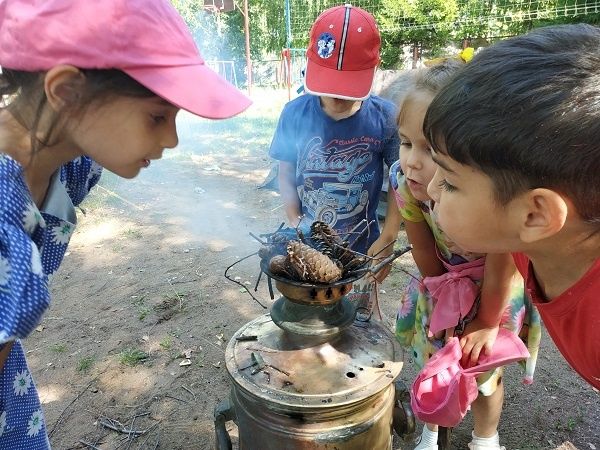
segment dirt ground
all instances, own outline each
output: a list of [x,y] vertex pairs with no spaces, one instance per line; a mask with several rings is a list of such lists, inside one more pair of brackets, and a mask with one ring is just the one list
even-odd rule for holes
[[[181,145],[133,181],[120,180],[109,174],[84,204],[71,245],[61,269],[52,280],[53,304],[37,331],[25,343],[30,364],[42,398],[51,439],[54,449],[157,449],[213,449],[213,411],[214,406],[227,395],[230,386],[223,355],[228,340],[242,325],[266,312],[239,287],[222,277],[226,267],[259,247],[247,232],[272,232],[282,220],[281,200],[275,192],[255,189],[271,168],[266,150],[279,106],[265,100],[231,125],[224,123],[212,125],[185,116],[181,117]],[[499,432],[506,449],[600,449],[600,395],[570,370],[546,334],[533,386],[522,386],[519,367],[510,367],[506,376],[506,403]],[[383,285],[380,300],[389,326],[407,277],[397,267]],[[258,259],[252,258],[234,267],[232,273],[242,283],[253,286],[259,272]],[[473,423],[469,416],[454,432],[455,449],[465,449]],[[410,382],[415,373],[408,358],[400,376]],[[265,282],[260,284],[257,296],[267,304],[271,304]],[[396,439],[394,448],[412,449],[414,444]],[[397,265],[412,269],[411,259],[402,259]],[[149,430],[139,437],[121,430]]]

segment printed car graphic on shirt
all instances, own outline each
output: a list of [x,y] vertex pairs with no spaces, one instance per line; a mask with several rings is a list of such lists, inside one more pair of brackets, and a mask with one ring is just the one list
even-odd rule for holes
[[304,194],[302,200],[309,213],[317,220],[322,221],[332,226],[339,220],[354,216],[362,212],[365,208],[368,202],[368,191],[363,189],[363,184],[352,184],[325,182],[320,189],[309,191],[304,190]]

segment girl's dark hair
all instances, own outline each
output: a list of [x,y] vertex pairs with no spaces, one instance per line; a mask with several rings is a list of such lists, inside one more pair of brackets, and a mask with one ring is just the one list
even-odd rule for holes
[[401,125],[404,116],[402,112],[407,99],[411,99],[411,93],[416,92],[427,92],[435,96],[465,64],[460,60],[454,58],[450,58],[440,63],[430,67],[417,70],[412,78],[409,92],[403,97],[399,107],[400,112],[397,119],[397,124]]
[[506,204],[517,195],[530,189],[545,188],[554,190],[569,198],[584,221],[600,225],[600,29],[586,24],[546,27],[525,35],[502,41],[482,51],[435,97],[428,110],[424,123],[424,133],[435,151],[449,156],[458,162],[478,168],[492,178],[500,204]]
[[[60,125],[62,121],[83,113],[91,105],[99,106],[119,96],[130,97],[150,97],[156,95],[120,70],[80,69],[85,77],[85,84],[77,103],[71,106],[60,114],[53,117],[43,137],[38,137],[38,129],[47,101],[43,88],[43,81],[45,72],[27,72],[3,68],[0,74],[0,104],[4,108],[8,108],[22,126],[29,130],[31,139],[32,155],[44,146],[52,145],[52,140],[60,131]],[[29,110],[29,115],[23,112]]]

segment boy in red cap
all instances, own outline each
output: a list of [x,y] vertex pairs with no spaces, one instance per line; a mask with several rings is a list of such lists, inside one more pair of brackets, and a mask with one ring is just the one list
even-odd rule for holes
[[[316,20],[311,29],[304,84],[306,94],[288,103],[284,108],[270,147],[270,156],[280,161],[279,170],[280,191],[285,205],[286,216],[291,226],[308,226],[314,221],[323,221],[342,234],[349,232],[366,218],[370,229],[352,244],[352,249],[359,252],[373,254],[396,238],[399,223],[387,224],[381,237],[376,214],[383,178],[383,164],[391,165],[399,156],[399,140],[395,123],[396,107],[391,102],[370,94],[376,69],[380,60],[380,35],[373,16],[362,9],[347,4],[326,10]],[[369,296],[369,288],[362,288],[362,298]],[[393,199],[387,206],[394,207]],[[391,253],[391,248],[380,257]]]

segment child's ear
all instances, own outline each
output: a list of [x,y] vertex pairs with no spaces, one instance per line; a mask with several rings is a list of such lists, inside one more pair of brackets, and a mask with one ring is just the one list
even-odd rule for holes
[[85,82],[85,77],[78,68],[68,65],[60,65],[54,67],[47,72],[44,78],[44,87],[48,102],[55,111],[59,111],[64,107],[71,104],[77,103],[81,97],[81,91]]
[[565,224],[569,210],[568,205],[564,198],[559,194],[553,190],[542,188],[537,188],[526,193],[522,199],[523,212],[520,233],[520,238],[523,242],[532,243],[552,236],[559,232]]

